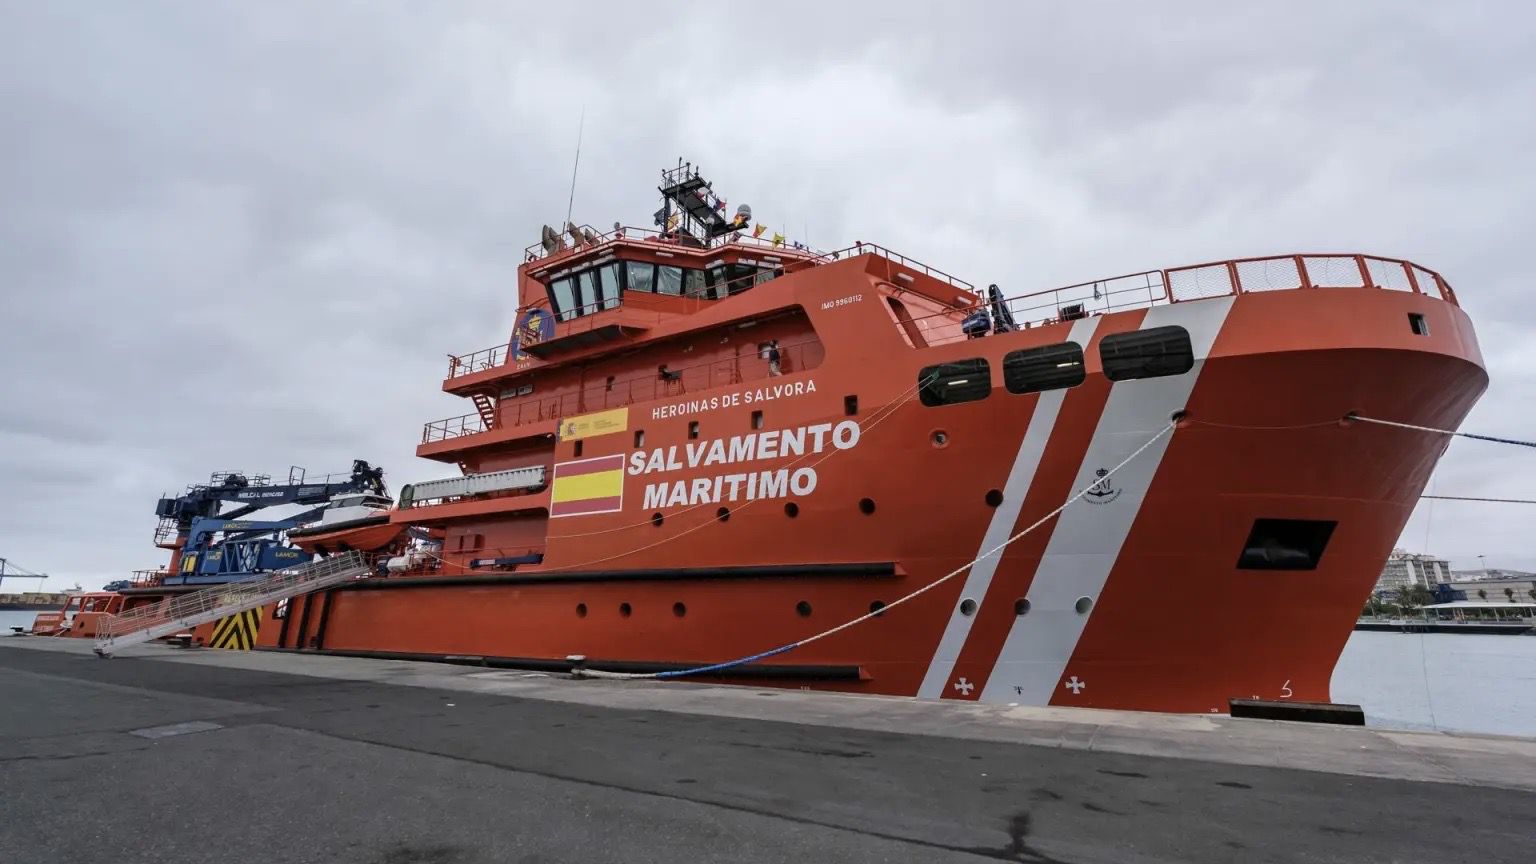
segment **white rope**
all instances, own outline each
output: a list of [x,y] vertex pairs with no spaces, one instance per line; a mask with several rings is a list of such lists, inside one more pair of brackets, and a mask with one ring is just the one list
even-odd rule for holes
[[1431,433],[1455,436],[1498,443],[1503,443],[1536,448],[1536,442],[1482,435],[1472,433],[1449,430],[1363,416],[1353,413],[1346,415],[1346,419],[1386,426]]
[[1040,519],[958,568],[924,585],[887,605],[814,635],[763,652],[729,661],[686,669],[651,673],[621,673],[579,668],[572,671],[579,677],[631,680],[673,678],[708,673],[743,665],[793,650],[836,634],[887,612],[945,583],[968,570],[978,562],[997,553],[1051,520],[1139,456],[1165,435],[1175,429],[1176,423],[1170,422],[1118,464],[1086,486]]

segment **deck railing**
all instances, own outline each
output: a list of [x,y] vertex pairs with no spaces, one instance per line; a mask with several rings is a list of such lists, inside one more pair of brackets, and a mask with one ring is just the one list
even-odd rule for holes
[[[714,249],[728,246],[751,247],[781,256],[771,260],[785,273],[868,254],[876,255],[896,265],[925,275],[967,292],[975,292],[974,285],[953,275],[876,244],[860,242],[828,253],[788,248],[743,235]],[[504,343],[464,354],[448,356],[449,368],[447,378],[452,379],[501,367],[509,361],[510,343]],[[608,319],[592,317],[596,313],[619,307],[620,301],[610,298],[575,308],[577,314],[556,322],[555,337],[562,337],[615,323]],[[659,324],[674,317],[701,311],[714,298],[694,295],[680,295],[693,303],[667,311],[626,309],[626,320]],[[591,248],[620,239],[642,239],[657,236],[657,232],[634,228],[625,228],[599,237],[597,242],[586,247]],[[727,295],[749,289],[763,280],[761,273],[739,277],[723,285]],[[712,293],[719,292],[722,286],[709,286]],[[891,272],[886,279],[902,278]]]
[[[509,398],[498,406],[496,427],[506,428],[656,400],[685,399],[692,393],[713,388],[772,378],[767,360],[757,353],[668,369],[665,377],[658,371],[610,381],[603,379],[588,383],[582,390],[545,398],[535,397]],[[487,431],[487,427],[478,412],[425,423],[421,444],[432,443]],[[811,340],[791,345],[779,345],[781,374],[785,375],[813,368],[821,363],[825,350],[819,341]]]
[[[1327,253],[1274,256],[1237,259],[1142,272],[1008,297],[1004,301],[1019,327],[1037,326],[1080,317],[1239,294],[1286,290],[1345,288],[1386,290],[1420,294],[1456,304],[1456,296],[1450,285],[1436,273],[1406,260],[1367,255]],[[977,308],[992,309],[988,304],[980,303],[968,308],[935,313],[916,320],[940,318],[957,323]],[[929,341],[937,345],[965,339],[963,333]]]
[[[1457,304],[1453,288],[1437,273],[1405,260],[1358,254],[1321,253],[1245,258],[1134,273],[1007,297],[1004,301],[1019,327],[1038,326],[1078,317],[1248,293],[1284,290],[1355,288],[1416,293]],[[676,379],[664,380],[658,375],[645,375],[557,397],[524,399],[500,408],[497,424],[513,426],[675,396],[685,396],[688,392],[768,377],[766,361],[751,356],[679,368]],[[821,263],[874,253],[903,266],[967,290],[975,290],[966,282],[873,244],[862,243],[800,261]],[[487,431],[477,412],[425,424],[423,444]],[[491,368],[505,363],[507,346],[502,345],[451,358],[450,377]],[[806,367],[804,352],[813,347],[817,353],[812,365],[820,364],[820,343],[780,347],[785,373]],[[975,304],[915,318],[917,322],[940,317],[955,325],[977,308],[991,309],[979,296]],[[956,327],[929,329],[928,346],[964,340]],[[586,327],[605,323],[583,316],[559,324],[563,329],[586,319]]]

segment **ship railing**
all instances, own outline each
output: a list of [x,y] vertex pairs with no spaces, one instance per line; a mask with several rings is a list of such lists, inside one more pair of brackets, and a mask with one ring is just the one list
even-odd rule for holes
[[162,569],[141,569],[131,571],[130,580],[134,587],[149,587],[163,584],[163,579],[171,574],[167,571]]
[[[859,241],[848,247],[819,255],[818,260],[829,262],[869,254],[874,254],[905,268],[922,273],[929,277],[973,294],[977,291],[972,283],[877,244]],[[892,274],[887,277],[887,281],[891,281],[896,276]]]
[[161,517],[155,529],[153,542],[157,545],[168,543],[176,537],[178,530],[178,520],[174,517]]
[[105,656],[123,647],[144,642],[277,601],[371,575],[374,571],[370,560],[361,552],[354,551],[310,562],[295,568],[274,572],[268,578],[257,581],[230,583],[174,596],[118,614],[103,614],[97,621],[96,652]]
[[[608,318],[596,317],[595,313],[620,308],[621,301],[610,298],[573,307],[556,322],[556,337],[563,337],[614,324]],[[714,301],[717,297],[695,294],[682,294],[673,298],[677,303],[667,310],[642,310],[631,306],[626,308],[626,322],[658,325],[678,316],[696,313]],[[497,368],[507,363],[511,344],[500,344],[463,355],[449,355],[449,379]],[[765,269],[709,287],[709,291],[725,297],[776,277],[777,269]],[[778,265],[782,270],[783,259],[774,259],[759,263]],[[811,262],[808,257],[790,263]]]
[[[628,321],[660,324],[676,316],[696,313],[718,298],[741,292],[785,273],[868,254],[876,255],[892,263],[974,294],[976,290],[971,283],[876,244],[858,242],[848,247],[828,252],[815,253],[804,250],[787,250],[795,256],[790,258],[766,256],[762,263],[777,265],[775,269],[766,269],[730,280],[722,285],[709,286],[709,295],[685,294],[680,298],[694,302],[663,311],[627,309]],[[503,343],[464,354],[448,356],[448,380],[501,367],[508,363],[511,343]],[[556,323],[556,335],[562,337],[609,325],[614,323],[593,314],[620,307],[621,301],[610,298],[573,308]],[[736,245],[759,245],[766,251],[785,252],[784,247],[749,237],[741,237]],[[887,281],[902,280],[901,274],[891,272],[884,275]],[[637,232],[643,229],[623,229]]]
[[[764,350],[750,354],[674,368],[668,367],[664,375],[658,371],[610,381],[603,379],[587,384],[582,390],[549,397],[507,398],[497,406],[496,428],[505,428],[627,406],[635,403],[672,399],[682,401],[701,391],[773,378]],[[426,444],[484,432],[488,429],[478,412],[425,423],[421,443]],[[813,338],[801,342],[779,345],[781,376],[819,366],[824,356],[824,347],[818,339]]]
[[[1438,274],[1406,260],[1359,254],[1320,253],[1244,258],[1135,273],[1008,297],[1003,300],[1019,327],[1028,327],[1119,311],[1249,293],[1320,288],[1369,289],[1415,293],[1458,304],[1453,288]],[[928,329],[944,334],[928,341],[932,346],[966,339],[957,324],[977,309],[993,310],[983,297],[971,306],[922,316],[915,321],[942,319],[953,327]]]
[[594,240],[576,242],[566,233],[562,233],[560,248],[546,252],[541,243],[534,243],[525,248],[525,262],[542,261],[553,263],[558,259],[584,252],[588,252],[618,241],[649,243],[668,248],[684,247],[705,250],[718,249],[728,246],[739,246],[814,256],[819,253],[805,245],[786,242],[778,242],[744,233],[727,234],[698,246],[692,238],[686,240],[676,232],[666,232],[651,228],[624,226],[599,234],[586,224],[578,227],[584,234],[590,233]]

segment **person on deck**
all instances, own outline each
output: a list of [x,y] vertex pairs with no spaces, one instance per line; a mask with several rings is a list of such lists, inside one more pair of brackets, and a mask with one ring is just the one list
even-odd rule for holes
[[778,347],[777,340],[771,340],[768,347],[767,356],[769,372],[769,376],[781,376],[781,365],[780,367],[781,356]]

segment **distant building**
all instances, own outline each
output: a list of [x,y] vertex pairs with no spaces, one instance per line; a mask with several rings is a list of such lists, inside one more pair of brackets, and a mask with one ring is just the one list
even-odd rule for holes
[[1536,574],[1526,571],[1495,568],[1464,570],[1455,571],[1452,575],[1452,581],[1460,582],[1465,581],[1481,581],[1515,579],[1521,579],[1528,580],[1536,578]]
[[1462,573],[1456,573],[1457,580],[1448,583],[1454,591],[1464,592],[1468,601],[1483,601],[1499,603],[1529,603],[1536,602],[1536,597],[1531,592],[1536,589],[1536,578],[1507,578],[1468,580],[1461,579]]
[[1437,585],[1449,583],[1452,578],[1449,562],[1445,559],[1427,554],[1410,553],[1402,549],[1394,549],[1390,555],[1374,589],[1376,594],[1393,594],[1399,590],[1415,584],[1433,590]]

